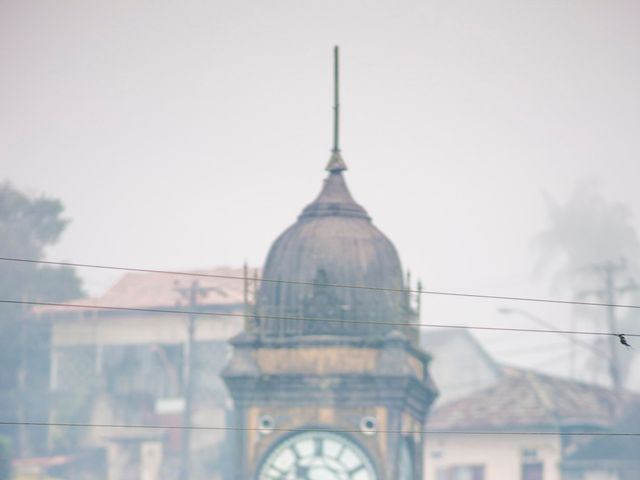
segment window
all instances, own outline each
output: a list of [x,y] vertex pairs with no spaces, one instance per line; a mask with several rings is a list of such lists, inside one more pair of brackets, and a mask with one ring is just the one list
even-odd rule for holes
[[543,480],[543,463],[539,462],[535,463],[526,463],[522,465],[522,477],[521,475],[522,480]]
[[466,465],[462,466],[442,467],[437,469],[436,474],[436,480],[485,480],[485,469],[484,465]]
[[454,467],[452,470],[451,480],[484,480],[484,466],[465,466],[461,467]]

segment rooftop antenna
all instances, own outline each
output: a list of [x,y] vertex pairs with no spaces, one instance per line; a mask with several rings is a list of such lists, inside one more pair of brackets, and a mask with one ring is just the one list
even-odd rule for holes
[[338,173],[347,169],[346,165],[340,154],[339,141],[339,70],[339,47],[335,45],[334,50],[334,107],[333,105],[334,115],[333,144],[332,153],[326,169],[327,170],[333,173]]

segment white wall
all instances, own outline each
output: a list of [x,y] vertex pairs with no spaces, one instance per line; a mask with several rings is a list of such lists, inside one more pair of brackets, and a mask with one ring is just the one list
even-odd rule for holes
[[[164,343],[165,344],[186,342],[188,317],[184,315],[160,314],[135,314],[118,316],[96,316],[92,318],[83,318],[71,315],[66,319],[54,321],[52,331],[52,346],[106,344],[121,345]],[[197,318],[195,338],[200,341],[211,340],[226,340],[240,332],[244,326],[243,317],[222,317],[201,316]]]
[[595,470],[597,471],[586,472],[584,475],[583,480],[618,480],[619,476],[615,473],[604,470]]
[[522,453],[524,449],[536,450],[538,460],[544,463],[544,480],[560,480],[559,465],[561,454],[560,438],[556,435],[509,435],[427,434],[424,459],[424,480],[436,480],[436,473],[438,468],[459,465],[485,465],[485,480],[519,480],[521,476],[521,468],[523,461]]

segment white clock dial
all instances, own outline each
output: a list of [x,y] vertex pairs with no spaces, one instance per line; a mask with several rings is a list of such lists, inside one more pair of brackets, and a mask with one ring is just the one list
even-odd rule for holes
[[257,480],[377,480],[372,464],[363,450],[353,442],[342,436],[327,432],[305,432],[288,438],[280,443],[267,458],[260,470]]

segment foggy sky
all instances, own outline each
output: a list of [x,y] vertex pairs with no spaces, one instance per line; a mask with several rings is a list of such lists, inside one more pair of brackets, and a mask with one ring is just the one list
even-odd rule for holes
[[[342,60],[342,144],[350,190],[399,249],[404,266],[423,279],[426,288],[524,296],[569,297],[571,292],[550,291],[549,282],[534,278],[533,238],[545,225],[545,193],[563,203],[578,183],[595,178],[604,197],[628,205],[640,229],[640,141],[640,3],[633,1],[455,1],[198,1],[163,2],[138,0],[45,2],[0,0],[0,145],[1,177],[30,192],[61,198],[72,223],[48,259],[140,267],[182,269],[221,265],[262,264],[272,241],[319,192],[331,144],[331,48],[338,43]],[[437,323],[508,324],[494,311],[504,303],[427,297],[422,321]],[[120,275],[88,270],[80,272],[93,295],[101,292]],[[552,306],[519,305],[565,327],[570,309]],[[505,350],[513,342],[502,335],[485,335],[489,346]],[[504,359],[526,363],[522,356]]]

